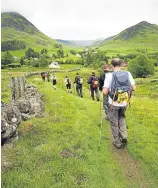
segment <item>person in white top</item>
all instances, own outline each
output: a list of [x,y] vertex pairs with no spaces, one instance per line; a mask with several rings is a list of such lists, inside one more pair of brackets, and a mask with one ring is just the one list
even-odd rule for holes
[[[121,64],[121,60],[119,58],[115,58],[113,59],[112,59],[111,63],[113,67],[113,73],[107,73],[104,81],[103,92],[104,95],[109,95],[108,101],[109,101],[110,108],[109,111],[110,119],[110,123],[112,131],[113,139],[114,137],[113,145],[117,148],[119,149],[123,147],[127,144],[127,131],[125,118],[125,114],[126,108],[128,104],[130,97],[130,95],[128,91],[124,92],[121,89],[119,94],[119,90],[116,92],[112,93],[114,84],[113,83],[115,79],[115,75],[119,74],[120,76],[121,74],[124,75],[121,79],[123,80],[127,80],[131,87],[131,91],[135,91],[136,89],[135,82],[130,72],[126,71],[122,71],[121,73],[121,67],[120,69]],[[115,80],[115,85],[117,85],[116,81]],[[126,76],[127,78],[127,79],[125,78]],[[123,89],[125,87],[124,85]]]
[[57,78],[53,73],[53,76],[51,78],[54,89],[55,90],[56,90]]

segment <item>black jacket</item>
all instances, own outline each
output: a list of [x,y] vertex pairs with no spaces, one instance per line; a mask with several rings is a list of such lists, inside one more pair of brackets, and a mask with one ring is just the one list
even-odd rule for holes
[[105,77],[105,73],[103,73],[99,78],[99,90],[102,91],[103,89]]

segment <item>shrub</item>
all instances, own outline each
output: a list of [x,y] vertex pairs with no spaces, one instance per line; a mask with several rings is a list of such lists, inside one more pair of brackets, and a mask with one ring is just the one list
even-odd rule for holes
[[132,74],[135,77],[145,77],[150,74],[153,74],[154,72],[154,66],[153,64],[146,55],[139,55],[139,56],[132,60],[129,64],[128,69]]

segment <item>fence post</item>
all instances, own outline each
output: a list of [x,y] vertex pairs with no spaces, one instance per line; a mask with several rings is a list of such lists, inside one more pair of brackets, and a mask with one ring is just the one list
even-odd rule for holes
[[22,83],[21,88],[21,94],[23,95],[25,91],[25,78],[24,75],[21,79],[21,85]]
[[17,77],[17,95],[18,93],[17,98],[21,97],[21,78],[19,77]]
[[16,87],[15,78],[13,77],[12,76],[11,81],[12,95],[12,99],[10,99],[14,101],[16,98]]

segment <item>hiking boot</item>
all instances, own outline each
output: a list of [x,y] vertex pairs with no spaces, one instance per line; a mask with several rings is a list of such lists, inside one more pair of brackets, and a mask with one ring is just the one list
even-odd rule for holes
[[122,142],[123,147],[127,146],[128,141],[126,140],[128,139],[124,138],[123,137]]
[[118,149],[121,149],[123,147],[122,143],[118,142],[120,143],[115,143],[117,142],[113,141],[113,145]]
[[107,115],[105,118],[105,120],[110,121],[110,119]]

